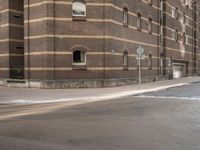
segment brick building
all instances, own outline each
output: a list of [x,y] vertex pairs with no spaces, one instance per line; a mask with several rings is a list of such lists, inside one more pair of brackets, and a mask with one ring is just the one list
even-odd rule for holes
[[172,77],[176,78],[186,76],[199,74],[200,62],[199,38],[200,22],[200,2],[197,0],[138,0],[0,0],[0,85],[13,85],[30,87],[53,88],[86,87],[100,87],[113,86],[137,83],[138,77],[138,65],[136,49],[140,46],[144,48],[145,59],[142,62],[142,75],[143,81],[152,81]]

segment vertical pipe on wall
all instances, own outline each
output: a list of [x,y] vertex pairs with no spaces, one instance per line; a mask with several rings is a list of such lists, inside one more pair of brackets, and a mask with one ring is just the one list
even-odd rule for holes
[[28,82],[28,86],[30,89],[30,38],[29,40],[30,32],[30,6],[29,8],[30,4],[30,0],[27,0],[27,6],[28,4],[27,11],[27,21],[28,19],[27,26],[27,38],[28,36],[27,41],[27,49],[28,53],[27,58],[28,56],[27,60],[28,58],[27,63],[27,70]]
[[105,29],[106,25],[105,27],[105,16],[106,18],[105,13],[106,1],[104,0],[103,11],[103,21],[104,19],[103,26],[103,47],[104,51],[103,58],[103,69],[104,67],[103,72],[103,77],[102,81],[103,79],[102,84],[104,87],[104,84],[106,76],[106,69],[105,71],[106,63],[106,47],[105,43],[106,45],[105,32],[106,32]]
[[53,76],[53,80],[55,80],[55,62],[56,64],[55,60],[56,62],[55,56],[56,58],[55,50],[56,52],[56,47],[55,43],[56,45],[55,40],[55,34],[56,24],[55,19],[56,15],[55,17],[56,10],[55,5],[55,0],[53,0],[53,36],[54,34],[53,41],[53,48],[54,52],[53,59],[53,69],[54,67]]
[[193,70],[192,68],[193,72],[191,73],[195,74],[196,72],[196,26],[197,28],[196,24],[196,20],[197,22],[196,17],[196,9],[197,11],[196,6],[196,2],[193,2],[193,8],[192,12],[193,18],[193,45],[192,43],[193,47],[193,53],[192,57],[193,55],[192,62],[193,66],[192,64]]
[[160,35],[158,41],[159,48],[158,49],[158,58],[157,62],[158,64],[157,65],[158,69],[157,74],[158,72],[158,77],[159,77],[161,73],[161,68],[160,61],[161,57],[160,59],[161,55],[161,23],[162,25],[161,20],[161,10],[162,12],[161,7],[161,0],[158,1],[160,9],[158,9],[159,24],[159,28],[158,26],[159,29],[158,29],[160,33],[159,32]]
[[164,0],[159,0],[159,5],[160,9],[158,10],[159,12],[159,29],[160,33],[159,40],[159,51],[158,56],[159,54],[158,61],[159,71],[159,75],[161,76],[165,75],[163,73],[163,63],[164,49],[164,45],[163,41],[164,43],[163,35],[164,31],[163,33],[164,19],[164,14],[163,16],[164,7]]

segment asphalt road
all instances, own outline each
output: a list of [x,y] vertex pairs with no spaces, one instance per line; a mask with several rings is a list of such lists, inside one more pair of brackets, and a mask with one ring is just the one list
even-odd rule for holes
[[198,82],[196,83],[194,83],[186,86],[182,86],[177,88],[178,87],[170,88],[170,89],[157,92],[154,92],[146,94],[144,95],[153,96],[157,96],[172,97],[172,96],[176,97],[180,97],[195,98],[200,98],[200,83]]
[[200,97],[200,83],[194,84],[182,87],[169,89],[164,91],[150,93],[143,95],[133,96],[120,99],[72,106],[67,106],[67,103],[50,104],[36,105],[20,106],[0,105],[0,150],[200,150],[200,101],[191,99]]

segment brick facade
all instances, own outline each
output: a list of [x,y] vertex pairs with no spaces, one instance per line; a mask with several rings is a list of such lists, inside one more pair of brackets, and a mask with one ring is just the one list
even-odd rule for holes
[[[86,16],[72,16],[72,0],[0,0],[1,19],[0,38],[0,77],[4,82],[1,84],[5,84],[10,79],[23,79],[25,86],[47,88],[91,87],[113,86],[137,83],[138,77],[138,64],[136,58],[136,49],[140,46],[144,47],[146,57],[142,62],[142,71],[143,81],[152,81],[171,77],[173,73],[173,63],[185,65],[184,72],[186,76],[199,74],[200,63],[199,38],[199,32],[200,26],[199,22],[200,12],[200,2],[197,0],[187,6],[183,4],[182,0],[152,0],[152,3],[147,0],[85,0],[86,8]],[[80,50],[86,54],[85,64],[79,64],[73,63],[73,51]],[[123,65],[124,53],[128,54],[127,64]],[[127,11],[127,22],[123,22],[124,9]]]

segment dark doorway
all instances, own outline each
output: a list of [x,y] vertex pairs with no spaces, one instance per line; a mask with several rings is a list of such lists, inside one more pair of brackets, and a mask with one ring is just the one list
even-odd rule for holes
[[14,39],[9,42],[9,56],[10,74],[10,78],[15,79],[23,79],[24,77],[24,1],[22,0],[12,0],[14,1],[10,1],[12,7],[13,8],[11,9],[15,11],[11,11],[9,17],[10,23],[14,24],[11,26],[9,26],[10,37],[8,38],[12,39]]

